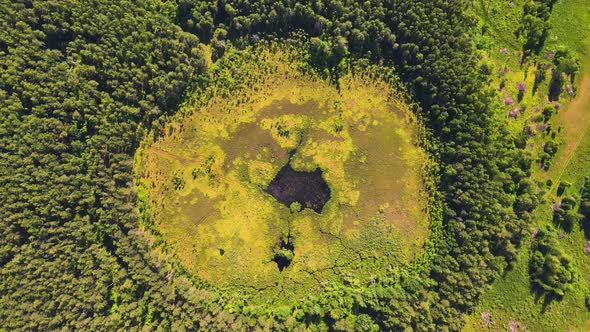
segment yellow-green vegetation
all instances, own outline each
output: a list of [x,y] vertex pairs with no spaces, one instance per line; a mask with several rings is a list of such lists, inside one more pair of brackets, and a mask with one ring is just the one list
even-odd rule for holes
[[[218,287],[243,292],[249,288],[268,302],[269,295],[277,302],[289,301],[320,289],[330,282],[344,282],[350,274],[359,282],[365,283],[382,276],[393,268],[408,264],[419,255],[429,232],[427,199],[423,184],[429,162],[426,154],[418,145],[420,130],[418,122],[390,85],[367,70],[347,74],[334,84],[312,73],[301,70],[299,57],[288,51],[268,51],[260,51],[237,67],[240,87],[229,92],[214,85],[188,103],[180,115],[170,120],[159,137],[148,136],[136,154],[136,171],[139,186],[155,223],[153,236],[164,243],[158,250],[164,255],[175,257],[195,276]],[[280,169],[288,163],[297,171],[313,171],[319,167],[332,195],[320,213],[308,209],[300,210],[300,205],[285,206],[264,191]],[[281,272],[274,259],[278,254],[290,262]]]
[[520,47],[520,43],[517,39],[516,33],[523,14],[523,7],[526,1],[524,0],[515,0],[508,3],[505,1],[495,1],[477,0],[473,2],[473,8],[480,19],[486,23],[484,30],[485,35],[477,41],[480,45],[499,47],[497,46],[515,49]]
[[[590,312],[587,305],[587,295],[590,289],[590,256],[584,247],[589,239],[584,226],[587,221],[575,222],[570,232],[560,228],[556,231],[558,241],[557,248],[570,258],[577,274],[575,280],[562,298],[542,295],[531,288],[529,264],[532,254],[531,246],[539,230],[554,224],[553,219],[552,203],[561,201],[567,196],[577,199],[576,210],[579,203],[579,194],[586,176],[590,175],[590,52],[590,9],[584,1],[566,0],[555,3],[550,21],[551,29],[545,47],[548,51],[566,48],[575,51],[582,61],[581,71],[576,78],[575,97],[560,98],[561,108],[549,123],[555,129],[554,139],[559,144],[550,169],[544,170],[534,164],[532,179],[545,186],[541,203],[534,213],[533,231],[519,255],[515,267],[496,281],[483,297],[474,314],[468,317],[464,331],[504,331],[513,328],[530,331],[590,331]],[[519,122],[513,119],[509,126],[515,131],[532,123],[536,115],[532,111]],[[535,156],[542,148],[544,134],[529,139],[528,150]],[[527,65],[520,68],[513,65],[507,65],[516,71],[510,81],[514,84],[528,76],[524,73],[532,69]],[[542,86],[536,100],[525,93],[524,102],[546,103],[546,86]],[[559,184],[572,184],[562,192],[558,191]]]
[[[480,20],[480,24],[483,34],[477,38],[476,42],[481,49],[482,63],[482,70],[492,74],[489,82],[496,90],[498,105],[497,109],[502,110],[498,115],[500,121],[508,120],[506,126],[512,134],[518,134],[523,131],[523,127],[528,127],[532,134],[539,134],[540,139],[532,140],[531,144],[542,145],[545,140],[541,137],[544,130],[539,126],[543,119],[542,113],[544,106],[551,104],[547,94],[552,73],[551,60],[542,56],[534,59],[523,57],[522,42],[522,37],[518,37],[518,31],[523,14],[524,0],[518,0],[508,3],[504,1],[487,1],[479,0],[474,2],[473,10]],[[519,82],[524,91],[519,91]]]

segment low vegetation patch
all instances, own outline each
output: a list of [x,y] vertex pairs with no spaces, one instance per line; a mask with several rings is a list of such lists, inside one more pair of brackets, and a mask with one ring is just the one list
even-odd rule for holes
[[[339,88],[313,74],[300,71],[301,61],[294,53],[272,50],[253,50],[236,56],[244,58],[239,66],[232,65],[232,71],[248,71],[248,75],[223,74],[227,64],[220,62],[218,72],[229,79],[246,80],[242,87],[223,93],[218,90],[206,99],[202,97],[185,106],[181,115],[171,119],[158,137],[149,136],[137,154],[138,186],[145,189],[155,237],[163,240],[160,251],[172,253],[194,275],[221,288],[242,292],[252,288],[250,303],[289,303],[309,296],[309,289],[321,289],[330,283],[342,283],[351,275],[361,284],[386,277],[391,269],[400,269],[420,255],[429,231],[427,196],[423,182],[428,180],[426,170],[429,159],[418,143],[420,124],[391,88],[376,76],[362,71],[344,76],[337,81]],[[212,85],[209,91],[223,87]]]

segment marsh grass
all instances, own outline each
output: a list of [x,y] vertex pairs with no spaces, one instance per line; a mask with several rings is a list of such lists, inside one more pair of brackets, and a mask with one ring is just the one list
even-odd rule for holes
[[[429,234],[428,194],[424,185],[429,157],[419,145],[419,122],[388,84],[371,73],[359,71],[340,78],[337,87],[330,81],[303,70],[298,55],[287,51],[264,50],[233,57],[222,58],[212,69],[214,84],[194,97],[175,118],[169,119],[161,135],[154,139],[149,135],[136,156],[136,173],[154,221],[154,234],[160,246],[155,249],[167,257],[172,256],[197,278],[223,289],[249,295],[251,303],[268,303],[287,304],[310,295],[309,290],[321,290],[325,285],[345,282],[363,284],[409,264],[423,253],[424,244]],[[290,209],[264,191],[277,173],[288,161],[296,171],[312,171],[319,168],[331,191],[331,197],[321,211]],[[289,258],[289,263],[277,267],[277,256]],[[292,246],[287,256],[281,246],[285,242]]]

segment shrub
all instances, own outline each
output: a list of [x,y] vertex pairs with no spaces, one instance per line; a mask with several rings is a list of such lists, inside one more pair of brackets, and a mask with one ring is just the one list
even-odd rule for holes
[[586,177],[584,181],[585,181],[580,193],[581,193],[581,201],[579,209],[579,213],[583,215],[584,218],[589,219],[590,219],[590,180]]
[[581,66],[579,58],[572,52],[567,49],[563,49],[556,52],[554,59],[554,63],[559,71],[568,75],[572,76],[579,72]]
[[556,112],[556,108],[554,106],[550,105],[548,106],[546,106],[543,111],[543,115],[546,123]]
[[529,271],[531,284],[536,290],[548,295],[563,296],[576,279],[577,273],[572,263],[571,258],[561,251],[553,229],[551,227],[541,231],[533,244],[531,258],[529,262]]
[[574,209],[576,201],[573,197],[566,197],[562,199],[561,203],[558,207],[554,208],[553,216],[553,220],[554,224],[559,226],[568,231],[572,231],[573,225],[581,220],[581,217]]
[[545,144],[544,148],[544,152],[551,156],[552,157],[554,156],[558,149],[558,145],[557,144],[554,140],[551,140],[546,143]]
[[557,195],[560,196],[565,192],[565,190],[571,186],[571,183],[566,181],[563,181],[559,183],[557,191]]

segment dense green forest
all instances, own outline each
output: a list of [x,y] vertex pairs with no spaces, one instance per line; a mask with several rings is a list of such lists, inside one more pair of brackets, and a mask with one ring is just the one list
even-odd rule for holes
[[[521,246],[534,230],[532,222],[541,198],[539,184],[529,178],[539,159],[527,151],[526,131],[512,131],[497,114],[502,105],[492,84],[492,73],[476,44],[479,20],[469,9],[472,1],[414,0],[229,1],[174,0],[78,1],[0,0],[0,330],[185,330],[331,330],[460,331],[466,314],[473,313],[481,296],[495,280],[514,266]],[[388,277],[363,285],[342,284],[286,307],[248,306],[248,299],[231,296],[216,287],[199,283],[178,264],[165,264],[153,251],[152,237],[139,226],[144,216],[137,207],[141,200],[133,180],[133,155],[146,135],[159,136],[165,124],[193,95],[206,92],[208,86],[230,87],[241,74],[231,72],[234,65],[258,48],[279,44],[299,48],[307,60],[304,69],[334,82],[347,73],[352,63],[375,67],[400,80],[394,88],[403,89],[408,103],[425,128],[424,148],[438,165],[430,214],[442,220],[431,222],[431,239],[427,241],[425,258],[406,270],[392,271]],[[531,283],[542,291],[563,295],[577,275],[568,256],[556,247],[555,231],[549,227],[538,232],[530,265]],[[527,1],[517,33],[523,56],[542,58],[553,1]],[[561,51],[547,63],[559,85],[558,98],[574,82],[580,65],[571,52]],[[564,223],[579,224],[588,213],[588,183],[577,201],[561,200],[554,217],[557,227]],[[551,143],[544,145],[546,160],[555,155]],[[555,113],[555,106],[545,112],[547,120]],[[551,271],[562,273],[556,280]]]

